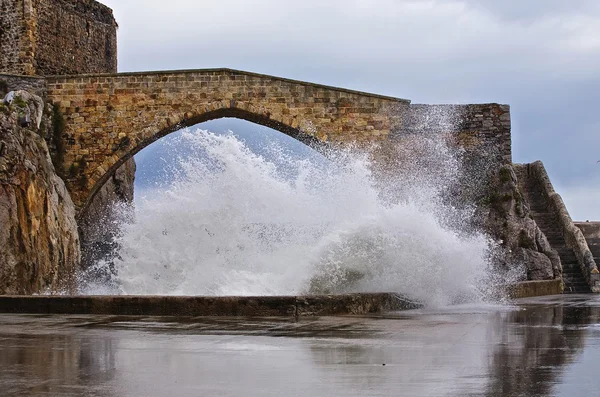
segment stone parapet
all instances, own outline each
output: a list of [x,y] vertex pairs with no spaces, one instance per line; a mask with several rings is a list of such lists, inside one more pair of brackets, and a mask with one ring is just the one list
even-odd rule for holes
[[575,224],[583,233],[587,238],[596,240],[600,240],[600,221],[588,221],[586,222],[575,222]]
[[0,72],[0,95],[4,96],[7,92],[13,91],[24,90],[44,98],[46,95],[46,83],[45,78],[41,77],[14,75],[2,74]]

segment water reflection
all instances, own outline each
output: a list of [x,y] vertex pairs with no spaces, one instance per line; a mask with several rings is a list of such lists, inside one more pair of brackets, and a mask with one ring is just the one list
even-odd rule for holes
[[561,306],[547,307],[539,306],[529,306],[520,311],[510,313],[501,334],[501,339],[490,356],[491,374],[487,391],[487,396],[544,396],[552,394],[554,386],[560,382],[560,378],[568,365],[572,363],[584,349],[588,323],[598,322],[599,309],[595,307],[569,307]]
[[[103,384],[113,378],[116,365],[114,353],[114,342],[110,337],[71,333],[60,333],[48,332],[41,327],[40,333],[32,334],[27,321],[15,332],[4,332],[11,324],[0,326],[0,376],[0,395],[5,396],[56,396],[77,396],[86,395],[89,385]],[[111,390],[104,390],[101,396],[112,396]]]
[[299,321],[247,319],[175,319],[68,316],[0,316],[0,396],[160,396],[170,394],[180,396],[211,395],[334,395],[357,396],[367,395],[488,396],[524,396],[571,395],[589,391],[593,395],[593,382],[583,382],[578,368],[584,351],[587,362],[600,360],[600,308],[591,300],[562,299],[558,301],[538,301],[508,310],[491,309],[411,312],[377,318],[325,318]]

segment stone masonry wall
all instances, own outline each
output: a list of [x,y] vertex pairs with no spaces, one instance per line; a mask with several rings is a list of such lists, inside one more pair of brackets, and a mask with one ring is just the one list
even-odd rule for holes
[[481,157],[495,159],[500,165],[512,163],[511,144],[511,128],[510,109],[508,105],[490,104],[446,105],[430,105],[416,104],[410,106],[404,120],[404,125],[402,131],[403,135],[409,135],[427,133],[435,133],[448,134],[455,143],[465,149],[467,153],[475,153]]
[[38,75],[93,73],[117,72],[117,53],[116,24],[111,9],[95,1],[89,0],[33,0],[36,13],[35,47],[34,68]]
[[43,75],[117,72],[117,61],[116,24],[111,9],[92,0],[0,0],[0,45],[2,56],[0,56],[0,72],[22,75]]
[[46,80],[42,77],[16,76],[12,75],[0,74],[0,94],[2,97],[10,91],[24,90],[39,96],[44,98],[46,94]]
[[33,74],[27,65],[31,65],[31,54],[26,53],[25,49],[22,48],[27,39],[23,34],[26,28],[24,14],[25,9],[23,0],[0,0],[0,72],[4,72],[16,74]]
[[[111,9],[93,0],[0,0],[0,73],[11,73],[0,75],[0,95],[12,90],[25,90],[46,98],[46,80],[41,77],[26,77],[22,75],[34,76],[97,73],[115,73],[117,69],[116,23]],[[79,232],[83,256],[83,264],[87,265],[101,258],[103,253],[97,249],[88,249],[112,240],[114,225],[110,222],[101,223],[98,219],[110,220],[113,216],[113,204],[120,201],[131,201],[133,196],[133,183],[135,171],[135,163],[132,157],[114,175],[109,177],[100,191],[87,207],[89,213],[79,213]],[[45,135],[60,177],[68,176],[62,162],[63,148],[59,124],[54,123],[52,133]],[[93,218],[102,225],[102,229],[89,220]]]

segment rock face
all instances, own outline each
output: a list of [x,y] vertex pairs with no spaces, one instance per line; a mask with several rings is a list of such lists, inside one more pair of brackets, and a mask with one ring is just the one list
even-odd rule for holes
[[489,205],[485,206],[488,210],[486,221],[486,229],[497,239],[501,241],[501,245],[506,249],[505,254],[498,259],[501,265],[507,268],[514,268],[514,265],[523,264],[526,269],[526,279],[531,280],[547,280],[560,277],[562,272],[562,268],[559,255],[550,245],[546,237],[531,217],[529,207],[518,188],[516,175],[511,165],[503,165],[492,182],[495,187],[494,191],[488,198]]
[[126,208],[119,204],[129,204],[133,202],[135,173],[136,167],[135,161],[132,157],[120,167],[109,179],[96,195],[84,213],[79,218],[79,229],[81,238],[82,258],[82,268],[87,269],[99,260],[106,259],[111,256],[115,249],[114,237],[118,232],[118,224]]
[[41,121],[42,129],[36,129],[37,120],[28,128],[24,128],[19,125],[19,118],[28,110],[32,116],[43,113],[39,106],[44,102],[38,97],[29,95],[26,102],[23,95],[11,104],[0,104],[0,294],[27,294],[68,289],[72,287],[73,277],[80,259],[79,237],[75,217],[75,208],[63,182],[56,174],[45,140],[40,134],[44,135],[51,122],[45,115]]

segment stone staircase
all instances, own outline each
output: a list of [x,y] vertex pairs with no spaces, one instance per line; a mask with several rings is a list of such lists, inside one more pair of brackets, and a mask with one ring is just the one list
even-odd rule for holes
[[[518,172],[519,185],[523,194],[525,199],[530,204],[531,215],[541,230],[546,236],[550,244],[558,253],[560,257],[563,269],[563,281],[565,285],[564,293],[590,293],[592,292],[581,269],[574,251],[566,246],[566,243],[556,214],[549,210],[546,199],[536,181],[527,174],[527,169]],[[600,250],[600,240],[597,249]],[[594,256],[600,253],[597,251]]]

